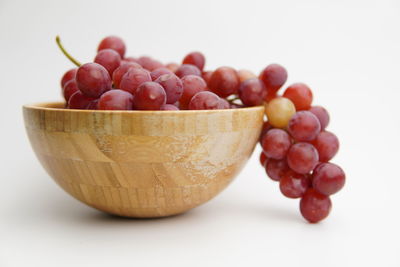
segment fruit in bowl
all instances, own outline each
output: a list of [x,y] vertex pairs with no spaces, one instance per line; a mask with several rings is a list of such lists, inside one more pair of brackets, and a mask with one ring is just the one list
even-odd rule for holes
[[206,59],[201,52],[192,52],[185,56],[180,65],[175,63],[164,64],[148,56],[126,57],[126,46],[123,40],[115,36],[109,36],[101,41],[94,61],[82,64],[67,52],[57,36],[57,43],[64,54],[78,67],[68,70],[60,80],[65,103],[46,103],[24,106],[24,116],[27,132],[35,153],[46,170],[61,187],[77,199],[95,208],[109,213],[130,217],[160,217],[182,213],[207,201],[215,196],[233,180],[251,155],[258,140],[262,146],[261,163],[272,180],[279,181],[281,193],[290,198],[301,198],[300,211],[304,218],[314,223],[323,219],[329,214],[331,207],[330,195],[339,191],[345,183],[345,175],[340,167],[329,162],[339,149],[338,139],[334,134],[325,130],[329,122],[329,115],[324,108],[312,105],[313,95],[310,88],[302,83],[291,84],[281,96],[278,91],[286,82],[288,75],[285,68],[277,64],[270,64],[257,76],[249,70],[238,70],[224,66],[211,71],[205,69]]

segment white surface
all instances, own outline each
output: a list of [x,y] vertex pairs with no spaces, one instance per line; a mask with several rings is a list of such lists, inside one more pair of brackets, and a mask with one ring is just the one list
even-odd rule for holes
[[[187,266],[399,266],[400,212],[398,159],[400,148],[399,90],[400,54],[400,4],[398,0],[386,1],[143,1],[26,1],[0,0],[0,78],[1,122],[0,267],[29,266],[146,266],[166,265]],[[313,87],[316,103],[326,106],[331,114],[330,130],[339,136],[342,147],[334,161],[345,169],[348,179],[345,189],[333,197],[333,209],[329,219],[317,225],[306,224],[298,212],[298,201],[284,198],[274,183],[267,178],[258,163],[258,149],[238,178],[220,195],[209,203],[181,216],[156,220],[128,220],[107,216],[77,202],[62,191],[46,174],[31,151],[22,123],[21,104],[60,99],[59,78],[70,65],[57,49],[53,39],[59,33],[67,48],[81,61],[93,59],[99,39],[109,34],[121,35],[128,43],[128,55],[149,54],[165,62],[178,61],[190,50],[201,50],[207,55],[209,69],[224,65],[258,71],[269,63],[280,62],[289,70],[289,82],[302,81]]]

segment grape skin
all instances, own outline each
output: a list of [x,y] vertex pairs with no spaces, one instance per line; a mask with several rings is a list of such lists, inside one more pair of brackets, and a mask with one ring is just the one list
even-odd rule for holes
[[304,194],[310,186],[310,180],[307,175],[301,174],[296,173],[290,170],[284,174],[280,180],[280,190],[283,195],[289,198],[299,198],[304,195]]
[[104,67],[99,64],[95,63],[86,63],[78,68],[76,75],[76,80],[79,90],[88,97],[92,97],[97,98],[106,91],[110,90],[112,86],[112,82],[110,76],[108,72]]
[[309,109],[310,113],[311,112],[317,117],[320,122],[321,126],[321,130],[323,130],[328,126],[330,119],[329,114],[326,109],[320,106],[314,106]]
[[290,120],[287,129],[291,136],[297,141],[310,141],[315,139],[319,133],[321,129],[320,123],[317,117],[312,113],[308,111],[298,111]]
[[261,143],[264,152],[267,156],[268,158],[279,159],[284,159],[291,145],[291,141],[290,137],[287,133],[286,131],[279,129],[270,129],[264,136]]
[[213,73],[212,71],[203,71],[202,76],[202,77],[205,81],[207,84],[208,84]]
[[315,140],[312,141],[312,143],[317,150],[319,155],[319,160],[322,162],[326,162],[330,160],[335,156],[338,151],[339,147],[339,141],[337,137],[332,133],[327,131],[323,131],[318,134],[318,135]]
[[158,68],[164,67],[164,65],[160,62],[150,57],[146,56],[142,56],[137,59],[138,63],[145,69],[151,72],[152,71]]
[[100,51],[104,49],[112,49],[119,53],[120,57],[123,59],[126,51],[126,47],[124,41],[120,38],[116,36],[108,36],[101,41],[98,47],[98,51]]
[[292,145],[289,150],[287,154],[287,162],[290,168],[294,171],[301,174],[306,174],[311,172],[315,167],[318,163],[319,158],[318,153],[314,146],[308,143],[304,143],[300,142]]
[[266,89],[262,82],[257,78],[250,78],[252,79],[248,79],[241,83],[238,92],[239,97],[244,105],[249,106],[253,106],[262,105],[264,100],[265,96],[267,93]]
[[133,106],[133,95],[125,91],[118,89],[113,89],[103,94],[100,98],[97,106],[99,110],[132,110]]
[[123,75],[125,75],[130,69],[139,68],[137,69],[142,69],[141,65],[131,62],[127,62],[129,63],[123,63],[115,70],[114,71],[112,77],[113,83],[115,87],[116,88],[120,88],[120,83],[122,79]]
[[137,89],[133,99],[133,105],[135,109],[142,110],[160,110],[161,107],[166,104],[166,94],[162,86],[158,83],[149,81],[150,82],[145,82],[140,85]]
[[315,169],[312,176],[313,186],[315,190],[322,194],[327,195],[331,195],[336,193],[341,190],[344,186],[345,182],[345,174],[343,170],[337,165],[332,163],[320,163]]
[[183,93],[183,84],[181,80],[175,74],[171,73],[170,74],[166,74],[162,75],[155,80],[155,82],[159,83],[164,89],[166,93],[167,97],[166,103],[168,104],[172,104],[178,101],[181,97]]
[[73,68],[73,69],[68,70],[63,76],[61,80],[61,88],[64,88],[65,84],[69,81],[73,79],[75,79],[76,74],[77,70],[77,68]]
[[202,110],[219,109],[220,102],[220,98],[215,94],[211,92],[207,91],[202,91],[204,92],[200,92],[193,96],[189,104],[189,109],[192,110]]
[[266,164],[268,159],[264,152],[262,151],[260,154],[260,159],[259,157],[260,163],[265,169],[265,164]]
[[180,80],[182,80],[183,88],[183,93],[179,101],[181,108],[185,109],[188,106],[191,99],[195,94],[202,91],[206,91],[207,87],[207,85],[204,80],[200,77],[195,75],[187,75]]
[[230,67],[221,67],[217,69],[216,69],[211,76],[210,80],[208,85],[211,91],[212,91],[221,97],[226,97],[230,95],[235,94],[239,91],[240,81],[238,76],[236,70]]
[[133,69],[129,69],[122,77],[120,84],[120,89],[121,89],[130,93],[135,96],[135,93],[138,87],[145,82],[153,81],[152,80],[150,74],[150,72],[144,69],[134,68]]
[[272,159],[268,159],[266,163],[265,168],[267,174],[272,180],[276,181],[280,181],[280,180],[286,172],[290,170],[288,165],[285,159],[281,160]]
[[278,64],[270,64],[261,72],[259,77],[263,82],[269,93],[276,93],[283,85],[286,81],[288,76],[287,72],[285,68]]
[[175,110],[179,110],[179,108],[174,105],[170,104],[166,104],[162,106],[161,106],[160,110],[170,110],[174,111]]
[[289,121],[295,113],[296,112],[294,104],[288,99],[283,97],[277,97],[270,101],[266,106],[265,112],[268,118],[269,123],[273,126],[277,128],[284,128],[288,125]]
[[283,95],[283,96],[289,99],[293,102],[296,107],[296,110],[306,110],[310,108],[313,99],[313,95],[312,92],[308,86],[302,83],[297,83],[290,85],[285,91]]
[[63,93],[64,99],[65,99],[67,103],[68,101],[73,94],[79,90],[76,82],[74,78],[66,83],[65,84],[63,88]]
[[182,62],[182,64],[190,64],[194,65],[201,71],[202,71],[205,65],[205,56],[200,52],[192,52],[185,56],[185,57]]
[[178,77],[182,79],[183,78],[188,75],[193,75],[200,76],[201,78],[201,73],[200,69],[193,65],[189,64],[184,64],[180,66],[179,67],[175,73]]
[[89,105],[92,101],[96,100],[96,98],[89,97],[85,95],[80,91],[79,90],[76,92],[69,98],[68,105],[67,105],[69,109],[87,109]]
[[94,60],[94,62],[99,64],[103,66],[108,72],[110,76],[110,78],[113,74],[114,70],[118,68],[120,66],[121,62],[121,58],[119,54],[115,50],[109,49],[104,49],[100,51],[99,51]]
[[219,100],[218,109],[229,109],[230,107],[229,103],[226,99],[220,98]]
[[329,214],[331,210],[332,203],[329,197],[319,193],[315,189],[309,188],[303,196],[300,202],[300,210],[302,215],[305,219],[311,223],[316,223],[326,218]]
[[170,63],[169,63],[164,66],[174,73],[177,71],[180,65],[176,63],[172,63],[174,62]]
[[258,77],[252,72],[248,70],[242,69],[240,70],[237,71],[237,72],[240,82],[241,83],[242,83],[247,80],[249,79],[256,78]]
[[174,73],[167,68],[165,67],[161,67],[159,68],[158,68],[154,70],[150,73],[150,75],[153,81],[157,80],[159,77],[165,74],[172,74]]

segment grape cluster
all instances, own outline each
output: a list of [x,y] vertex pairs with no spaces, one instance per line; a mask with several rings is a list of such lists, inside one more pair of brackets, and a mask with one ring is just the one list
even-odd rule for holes
[[266,74],[268,68],[261,73],[260,77],[265,79],[275,87],[274,97],[270,99],[266,106],[266,113],[268,120],[264,123],[260,139],[262,150],[260,157],[260,163],[265,169],[268,176],[273,180],[279,182],[280,193],[289,198],[300,198],[300,211],[304,218],[313,224],[324,219],[329,215],[332,205],[330,196],[342,189],[345,183],[345,174],[339,166],[329,162],[336,154],[339,148],[339,141],[335,134],[326,130],[329,120],[329,113],[322,106],[311,106],[313,98],[312,92],[308,86],[302,83],[291,84],[280,97],[276,93],[285,81],[287,74],[283,69],[276,69],[273,76]]
[[73,109],[114,110],[204,110],[238,108],[266,104],[265,113],[267,117],[260,136],[260,141],[263,151],[260,156],[260,160],[268,176],[279,183],[282,194],[290,198],[300,198],[300,210],[305,219],[314,223],[327,217],[331,208],[330,196],[341,189],[345,182],[345,174],[339,166],[329,162],[337,153],[339,146],[338,138],[326,129],[329,122],[329,113],[321,106],[312,106],[313,94],[309,87],[302,83],[296,83],[289,86],[281,96],[277,93],[285,83],[288,76],[286,69],[278,64],[269,65],[257,76],[249,70],[237,70],[226,66],[220,67],[213,71],[204,70],[206,60],[201,52],[192,52],[185,56],[181,64],[173,63],[163,64],[159,61],[146,56],[136,58],[125,56],[126,46],[121,38],[109,35],[100,42],[93,62],[81,64],[65,51],[57,36],[57,43],[62,51],[77,67],[66,72],[60,81],[67,108]]
[[62,92],[65,99],[67,108],[74,109],[123,110],[182,110],[189,109],[194,110],[225,109],[261,105],[267,94],[267,89],[258,77],[247,71],[238,71],[229,67],[221,67],[213,71],[204,71],[205,57],[201,52],[192,52],[185,56],[181,64],[171,63],[163,65],[160,61],[146,56],[136,58],[132,57],[125,57],[126,45],[120,37],[110,36],[103,39],[98,46],[97,54],[92,62],[81,64],[66,51],[57,36],[57,43],[62,51],[77,67],[66,72],[63,76],[61,82]]

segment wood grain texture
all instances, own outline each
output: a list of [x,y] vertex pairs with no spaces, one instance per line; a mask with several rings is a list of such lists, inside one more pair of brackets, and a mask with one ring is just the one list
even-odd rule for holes
[[222,110],[194,111],[107,111],[73,110],[62,109],[63,103],[45,103],[36,105],[27,105],[23,107],[25,125],[32,147],[41,163],[52,178],[66,191],[77,199],[95,208],[113,214],[130,217],[160,217],[182,213],[207,201],[215,196],[230,183],[242,168],[253,151],[261,130],[264,111],[264,107]]

